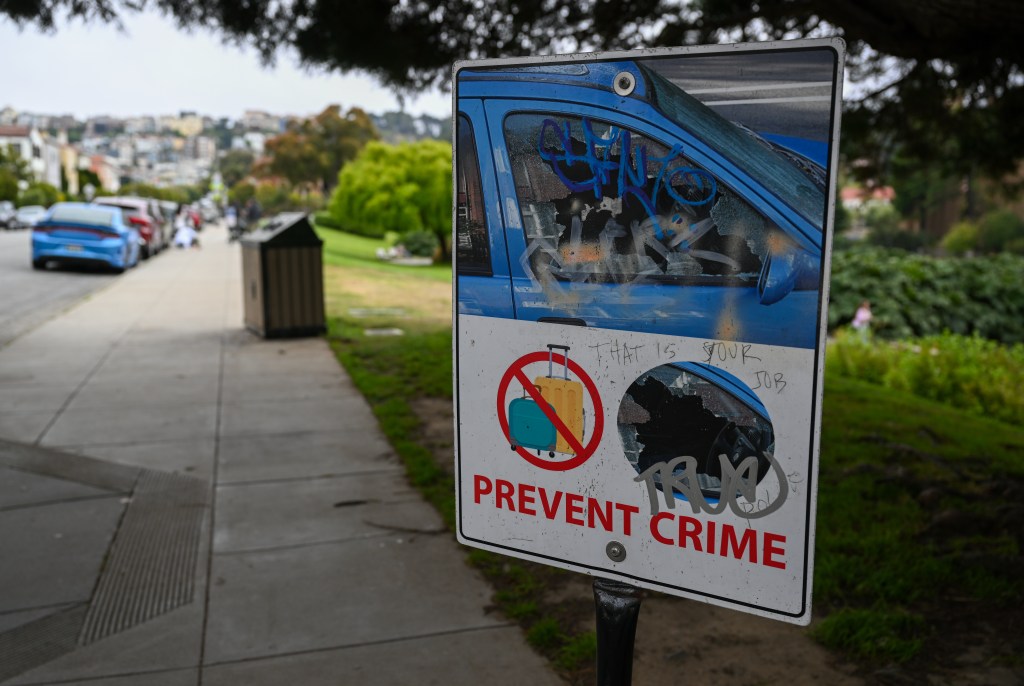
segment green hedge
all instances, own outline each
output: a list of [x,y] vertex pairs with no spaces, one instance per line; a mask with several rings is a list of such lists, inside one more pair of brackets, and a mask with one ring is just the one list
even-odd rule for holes
[[966,335],[977,335],[1006,343],[1024,342],[1024,289],[1021,284],[1024,273],[1024,257],[1008,254],[971,258],[937,258],[878,248],[856,248],[834,251],[832,263],[831,298],[829,310],[829,328],[834,329],[849,322],[861,301],[870,300],[874,317],[872,327],[875,335],[889,339],[936,335],[946,331]]
[[876,341],[867,343],[854,334],[840,332],[830,345],[826,361],[830,370],[845,376],[879,384],[945,403],[977,415],[1024,426],[1024,395],[1019,390],[1024,387],[1024,344],[1006,346],[977,336],[969,337],[946,333],[941,335],[896,342]]

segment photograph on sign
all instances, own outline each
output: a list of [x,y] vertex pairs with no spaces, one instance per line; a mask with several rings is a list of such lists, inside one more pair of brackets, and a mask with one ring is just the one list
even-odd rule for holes
[[809,41],[459,63],[455,69],[454,345],[458,538],[465,544],[796,623],[809,622],[824,328],[843,56],[840,41]]

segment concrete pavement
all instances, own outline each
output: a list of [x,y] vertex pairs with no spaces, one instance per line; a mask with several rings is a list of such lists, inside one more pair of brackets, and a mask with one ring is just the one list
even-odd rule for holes
[[242,330],[240,251],[217,227],[203,232],[204,248],[162,254],[0,350],[0,684],[182,685],[273,684],[561,684],[545,662],[527,647],[517,626],[487,612],[491,593],[434,512],[407,483],[369,408],[321,339],[263,341]]

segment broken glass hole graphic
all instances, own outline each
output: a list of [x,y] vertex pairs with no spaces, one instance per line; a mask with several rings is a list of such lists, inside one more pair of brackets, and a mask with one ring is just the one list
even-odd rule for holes
[[[761,482],[772,468],[767,455],[773,455],[775,449],[773,428],[765,409],[751,390],[734,376],[704,364],[688,362],[660,366],[643,374],[632,383],[620,403],[617,422],[625,456],[637,473],[642,474],[656,465],[684,456],[694,457],[696,474],[687,473],[685,463],[676,467],[672,474],[690,488],[698,487],[705,498],[718,501],[722,495],[722,455],[736,471],[747,458],[756,457],[756,471],[741,471],[740,476],[743,486],[731,495],[737,499]],[[659,472],[654,472],[654,479],[658,490],[663,490]],[[676,499],[687,500],[682,493],[673,492]]]

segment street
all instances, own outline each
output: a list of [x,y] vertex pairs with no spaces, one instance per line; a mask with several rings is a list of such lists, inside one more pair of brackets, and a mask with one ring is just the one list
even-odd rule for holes
[[30,263],[30,250],[31,232],[26,230],[13,231],[0,231],[0,347],[44,322],[88,295],[110,284],[118,277],[108,272],[64,269],[41,272],[33,270]]

